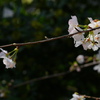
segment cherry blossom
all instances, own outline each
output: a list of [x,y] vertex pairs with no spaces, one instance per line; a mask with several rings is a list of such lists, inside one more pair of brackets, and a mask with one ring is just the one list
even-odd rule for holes
[[[77,17],[75,16],[70,16],[72,17],[69,21],[68,23],[69,25],[68,31],[70,35],[71,34],[79,32],[80,33],[76,34],[72,35],[72,36],[74,40],[75,47],[77,47],[81,45],[83,46],[84,50],[91,49],[94,51],[98,50],[100,47],[100,36],[99,32],[100,34],[100,29],[99,29],[92,31],[88,32],[88,34],[83,32],[83,33],[79,31],[83,31],[85,29],[85,27],[83,26],[87,26],[86,27],[86,30],[90,30],[92,28],[100,27],[100,21],[98,20],[93,20],[92,18],[88,18],[90,22],[88,25],[79,25],[78,22]],[[82,27],[84,28],[84,29],[79,28]]]
[[3,62],[6,66],[6,68],[15,68],[15,63],[16,62],[12,61],[12,59],[5,57],[4,56]]
[[3,62],[6,66],[6,68],[14,68],[16,63],[11,59],[11,56],[9,56],[7,51],[2,49],[3,48],[0,48],[1,52],[0,53],[0,58],[3,58]]

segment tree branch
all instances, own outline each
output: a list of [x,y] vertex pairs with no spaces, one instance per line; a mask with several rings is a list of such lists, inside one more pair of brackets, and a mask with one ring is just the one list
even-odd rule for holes
[[100,27],[95,27],[97,28],[94,28],[87,30],[80,31],[72,34],[65,35],[52,38],[51,38],[44,40],[37,41],[33,42],[19,43],[14,43],[0,46],[0,48],[8,47],[13,46],[19,46],[30,45],[35,44],[42,43],[55,40],[63,38],[70,37],[74,35],[79,34],[84,32],[88,32],[98,29],[100,29]]
[[[47,76],[45,76],[33,79],[29,80],[25,82],[23,82],[17,85],[15,85],[11,88],[16,88],[30,83],[42,80],[53,78],[65,75],[71,73],[73,71],[66,71],[68,72],[64,72],[51,75]],[[80,68],[83,68],[95,65],[99,64],[100,62],[99,61],[97,62],[93,62],[86,64],[80,66]],[[75,70],[74,69],[74,71],[75,71]]]
[[98,97],[96,97],[84,95],[79,94],[79,95],[84,97],[85,98],[93,99],[98,100],[100,100],[100,98]]
[[30,83],[42,80],[48,79],[61,76],[65,75],[71,72],[69,71],[65,72],[64,72],[51,75],[47,76],[45,76],[33,79],[30,80],[19,84],[12,87],[12,88],[16,88]]

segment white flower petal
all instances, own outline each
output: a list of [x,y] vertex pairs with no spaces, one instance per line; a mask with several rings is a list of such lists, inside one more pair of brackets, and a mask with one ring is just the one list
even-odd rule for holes
[[4,52],[0,52],[0,58],[2,58],[6,57],[6,54]]
[[96,44],[90,43],[92,44],[88,45],[88,49],[93,49],[93,51],[94,51],[98,50],[98,46]]
[[77,18],[76,16],[70,16],[73,18],[68,21],[69,26],[68,31],[70,34],[77,32],[78,31],[74,28],[77,27],[78,23]]
[[3,60],[3,62],[6,66],[6,68],[14,68],[15,67],[15,63],[16,62],[12,61],[12,59],[5,57]]
[[100,33],[100,29],[97,29],[93,31],[95,33],[93,34],[97,34]]
[[75,46],[76,47],[80,46],[83,42],[81,41],[76,41]]
[[69,20],[68,24],[72,26],[77,26],[78,25],[78,21],[76,16],[71,16],[72,19]]
[[2,49],[1,47],[0,50],[6,54],[9,53],[7,51]]
[[92,68],[95,70],[97,70],[98,73],[100,73],[100,64],[97,65]]
[[88,17],[88,18],[91,23],[94,22],[92,18],[90,17]]
[[89,44],[90,46],[90,41],[84,41],[82,45],[85,51],[86,49],[87,51]]
[[73,35],[72,37],[73,37],[75,41],[80,41],[84,40],[84,36],[81,32],[80,34]]
[[96,45],[95,44],[92,48],[94,52],[95,51],[98,50],[98,46]]
[[0,58],[2,58],[6,57],[7,51],[2,49],[1,47],[0,50],[3,52],[0,52]]

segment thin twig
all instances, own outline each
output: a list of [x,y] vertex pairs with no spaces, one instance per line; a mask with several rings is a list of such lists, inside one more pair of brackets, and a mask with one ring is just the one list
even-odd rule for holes
[[0,48],[8,47],[13,46],[21,46],[35,44],[42,43],[55,40],[63,38],[70,37],[77,34],[88,32],[98,29],[100,29],[100,27],[95,27],[97,28],[94,28],[87,30],[80,31],[72,34],[65,35],[52,38],[51,38],[44,40],[37,41],[33,42],[19,43],[14,43],[0,46]]
[[15,88],[16,88],[30,83],[42,80],[48,79],[61,76],[65,75],[71,72],[69,71],[65,72],[64,72],[51,75],[47,76],[45,76],[33,79],[30,80],[19,84],[12,87]]
[[[47,76],[45,76],[33,79],[29,80],[25,82],[23,82],[17,85],[15,85],[11,88],[16,88],[30,83],[42,80],[53,78],[65,75],[72,72],[73,71],[66,71],[68,72],[64,72],[51,75]],[[90,62],[92,63],[85,64],[80,66],[80,68],[83,68],[95,65],[100,63],[100,62]]]
[[83,68],[91,66],[98,64],[100,64],[100,61],[93,61],[93,62],[82,65],[79,67]]
[[100,98],[98,97],[96,97],[84,95],[79,94],[79,95],[84,97],[85,98],[93,99],[98,100],[100,100]]

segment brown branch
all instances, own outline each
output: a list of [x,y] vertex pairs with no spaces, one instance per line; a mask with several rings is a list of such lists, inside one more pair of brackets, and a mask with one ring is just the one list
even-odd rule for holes
[[16,43],[4,45],[0,46],[0,48],[8,47],[13,46],[21,46],[35,44],[42,43],[55,40],[63,38],[70,37],[74,35],[79,34],[84,32],[88,32],[98,29],[100,29],[100,27],[95,27],[97,28],[94,28],[87,30],[80,31],[72,34],[65,35],[52,38],[51,38],[44,40],[37,41],[33,42],[21,43]]
[[[30,83],[42,80],[53,78],[65,75],[72,72],[73,71],[66,71],[68,72],[64,72],[51,75],[47,76],[45,76],[33,79],[29,80],[30,81],[23,82],[17,85],[15,85],[11,88],[16,88]],[[92,63],[85,64],[80,66],[80,68],[83,68],[95,65],[100,63],[100,62],[90,62]],[[74,71],[75,71],[75,70],[74,69]]]
[[85,98],[89,98],[97,100],[100,100],[100,98],[96,97],[95,97],[84,95]]
[[85,98],[93,99],[98,100],[100,100],[100,98],[98,97],[89,96],[85,95],[80,95],[79,93],[79,95],[84,97]]
[[30,83],[42,80],[48,79],[61,76],[65,75],[69,73],[69,71],[65,72],[64,72],[51,75],[47,76],[45,76],[33,79],[30,80],[19,84],[12,87],[15,88],[16,88]]
[[93,61],[93,62],[82,65],[79,67],[83,68],[95,65],[100,64],[100,61]]

